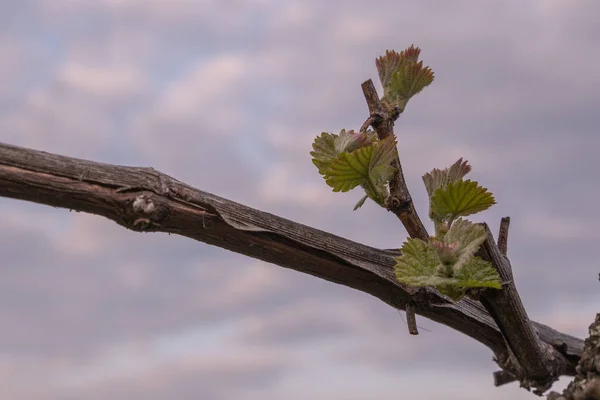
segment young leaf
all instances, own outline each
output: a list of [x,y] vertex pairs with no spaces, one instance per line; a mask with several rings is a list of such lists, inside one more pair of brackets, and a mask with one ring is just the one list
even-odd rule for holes
[[366,195],[358,201],[354,207],[353,211],[355,211],[364,205],[365,202],[368,197],[370,196]]
[[338,135],[324,132],[321,135],[316,137],[312,146],[314,151],[310,152],[312,159],[314,165],[318,168],[319,174],[324,175],[327,170],[330,166],[332,161],[337,157],[338,153],[335,148],[335,140]]
[[396,106],[402,112],[410,98],[421,91],[425,87],[432,83],[434,78],[434,74],[429,67],[423,67],[422,62],[417,61],[420,54],[420,48],[412,46],[399,53],[387,50],[384,56],[379,57],[376,61],[378,72],[384,91],[382,102],[391,108]]
[[468,173],[471,171],[471,167],[465,159],[465,161],[461,158],[449,168],[445,168],[443,171],[436,168],[422,176],[428,195],[431,199],[436,190],[450,183],[456,182],[464,177]]
[[389,165],[394,158],[396,154],[396,145],[397,143],[393,134],[378,142],[374,145],[375,149],[371,161],[370,167],[373,169],[378,166],[383,165]]
[[346,192],[365,182],[368,178],[370,161],[373,153],[374,146],[367,146],[356,150],[351,153],[344,152],[332,161],[324,176],[328,185],[332,187],[335,192]]
[[454,278],[441,276],[437,273],[438,267],[443,267],[440,263],[434,249],[427,243],[419,239],[415,239],[409,238],[403,245],[401,249],[403,254],[396,259],[395,273],[396,277],[399,282],[413,286],[430,286],[435,287],[443,293],[453,298],[453,293],[458,290],[459,294],[464,292],[457,289],[458,280]]
[[396,258],[396,262],[395,271],[397,279],[401,282],[415,286],[422,286],[433,285],[430,278],[438,278],[435,276],[436,268],[441,264],[434,248],[427,243],[419,239],[408,238],[401,248],[402,256]]
[[492,264],[478,257],[474,257],[458,271],[456,273],[455,277],[458,281],[458,286],[465,289],[470,288],[486,287],[498,289],[501,289],[501,279],[497,271],[493,268]]
[[482,225],[476,224],[464,219],[460,218],[454,222],[444,237],[444,242],[454,243],[458,243],[458,246],[456,250],[457,259],[453,267],[455,271],[457,271],[462,268],[471,260],[481,245],[487,239],[487,232]]
[[339,134],[334,141],[336,153],[339,154],[343,152],[351,152],[359,148],[372,144],[377,138],[376,132],[371,130],[363,132],[356,132],[353,130],[347,131],[343,128]]
[[434,81],[434,75],[432,71],[429,67],[423,67],[423,62],[414,62],[404,61],[393,75],[390,83],[388,87],[388,94],[384,100],[386,103],[398,106],[401,112],[404,110],[405,106],[409,99],[420,92]]
[[[496,270],[487,262],[477,257],[472,258],[458,269],[440,263],[437,252],[433,246],[419,239],[409,238],[401,248],[402,256],[396,258],[395,273],[398,281],[413,286],[434,286],[442,293],[456,301],[465,295],[466,290],[470,288],[487,287],[501,289],[501,280]],[[454,276],[448,276],[451,271]],[[448,273],[440,273],[447,270]]]
[[371,180],[376,184],[382,184],[390,180],[394,173],[395,173],[396,169],[390,165],[385,164],[381,164],[375,166],[371,171],[370,176]]
[[340,154],[344,152],[351,152],[361,147],[370,145],[375,141],[377,137],[375,132],[370,130],[365,132],[354,132],[353,130],[347,131],[343,129],[339,135],[324,132],[315,138],[312,146],[314,151],[310,153],[313,157],[313,163],[318,168],[320,175],[325,175],[327,169],[331,166],[331,162]]
[[430,237],[430,243],[436,252],[438,258],[440,262],[445,265],[454,264],[458,259],[459,254],[458,251],[460,244],[458,240],[454,241],[449,241],[447,237],[444,237],[444,240],[439,240],[434,237]]
[[393,50],[386,50],[386,54],[376,59],[376,66],[378,71],[379,77],[385,92],[384,97],[393,79],[394,74],[398,71],[403,63],[416,63],[420,54],[420,49],[411,45],[410,47],[399,53]]
[[396,149],[396,145],[395,138],[391,136],[383,140],[378,141],[371,145],[359,148],[350,153],[346,152],[341,153],[331,163],[324,176],[328,185],[332,187],[335,191],[348,191],[359,185],[363,185],[368,195],[375,200],[380,197],[382,186],[394,173],[395,169],[389,165],[394,157]]
[[441,218],[455,218],[459,216],[467,216],[487,209],[496,203],[493,195],[484,188],[479,186],[477,182],[468,180],[459,180],[450,183],[436,190],[434,194],[431,198],[431,207],[434,214]]
[[[391,83],[394,73],[399,69],[400,65],[403,61],[403,54],[397,52],[393,50],[386,50],[386,54],[376,59],[376,65],[378,72],[380,80],[384,89],[384,97],[387,92],[387,89]],[[419,53],[421,51],[417,48]]]

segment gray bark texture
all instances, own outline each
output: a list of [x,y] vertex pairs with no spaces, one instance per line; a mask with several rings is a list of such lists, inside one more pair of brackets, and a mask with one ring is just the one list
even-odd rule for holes
[[502,291],[482,291],[478,301],[466,298],[455,303],[432,288],[415,288],[398,283],[394,274],[394,258],[400,255],[400,251],[376,249],[198,190],[153,169],[113,165],[72,158],[0,143],[0,196],[29,201],[103,216],[128,229],[140,232],[165,232],[184,236],[280,266],[308,274],[367,293],[400,310],[409,310],[463,333],[490,348],[502,370],[494,375],[498,386],[518,379],[525,388],[534,387],[542,394],[559,375],[586,374],[587,388],[599,386],[594,377],[598,374],[598,324],[591,332],[595,341],[586,343],[596,349],[592,359],[584,358],[584,340],[559,332],[547,326],[528,319],[514,286],[509,260],[504,255],[506,244],[497,245],[490,234],[478,255],[493,262],[507,286]]

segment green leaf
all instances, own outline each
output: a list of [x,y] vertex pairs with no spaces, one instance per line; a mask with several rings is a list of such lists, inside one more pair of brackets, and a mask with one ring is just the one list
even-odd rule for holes
[[[456,283],[452,282],[454,283],[444,284],[439,285],[435,288],[441,293],[447,296],[451,299],[456,302],[460,300],[466,294],[466,289],[456,286]],[[455,281],[457,280],[452,280]]]
[[327,170],[325,174],[326,183],[333,188],[334,192],[346,192],[365,182],[368,178],[370,161],[373,153],[373,146],[368,146],[356,150],[351,153],[342,153],[332,161],[330,166]]
[[338,155],[331,163],[324,176],[328,185],[332,187],[334,191],[346,192],[361,184],[369,196],[375,200],[379,198],[384,184],[394,173],[396,169],[389,165],[396,154],[396,145],[395,138],[391,136],[383,140],[378,141],[370,145],[359,148],[350,153],[344,152]]
[[312,146],[314,151],[310,153],[313,158],[312,160],[321,175],[325,175],[326,171],[330,168],[332,161],[344,152],[351,152],[361,147],[370,145],[375,141],[377,137],[375,132],[370,130],[363,132],[354,132],[353,130],[347,131],[343,129],[339,135],[325,132],[315,138]]
[[397,52],[393,50],[386,50],[386,54],[376,59],[376,65],[378,72],[380,80],[385,91],[391,84],[394,73],[398,70],[400,66],[403,61],[403,54]]
[[458,241],[448,241],[446,237],[444,237],[444,240],[440,240],[435,237],[431,237],[429,242],[436,252],[438,258],[440,262],[445,265],[453,264],[457,261],[459,256],[458,251],[460,244]]
[[468,173],[471,171],[471,167],[465,159],[465,161],[461,158],[450,167],[442,170],[436,168],[422,176],[428,195],[431,199],[436,190],[450,183],[456,182],[464,177]]
[[[394,135],[378,142],[375,132],[369,130],[365,132],[358,132],[342,130],[339,135],[328,133],[323,133],[314,140],[312,153],[313,162],[330,187],[336,192],[346,192],[360,185],[365,191],[367,196],[382,206],[388,193],[386,185],[396,171],[390,164],[396,155],[396,143]],[[364,203],[366,196],[355,205],[354,210],[360,208]]]
[[370,173],[370,177],[374,183],[379,184],[384,183],[390,180],[397,169],[389,165],[381,164],[376,166],[372,169]]
[[464,219],[460,218],[454,222],[444,237],[444,241],[450,243],[457,243],[458,247],[456,250],[457,259],[453,267],[455,271],[461,268],[469,262],[482,244],[486,239],[488,235],[487,231],[482,225],[476,224]]
[[316,137],[312,146],[314,151],[310,153],[313,158],[313,164],[317,167],[320,174],[325,176],[325,173],[330,166],[332,161],[339,155],[335,148],[335,140],[338,135],[324,132],[321,135]]
[[468,180],[460,180],[450,183],[436,190],[434,194],[431,198],[431,208],[433,213],[440,218],[448,218],[452,219],[457,217],[470,215],[487,209],[496,203],[493,195],[484,188],[479,186],[477,182]]
[[501,279],[497,271],[493,267],[491,263],[478,257],[473,257],[471,260],[456,272],[455,277],[458,281],[457,286],[464,289],[473,288],[486,287],[498,289],[502,288],[501,283]]
[[353,210],[354,211],[355,211],[364,205],[365,202],[368,197],[370,196],[366,195],[358,201],[355,206]]
[[401,282],[414,286],[434,286],[440,282],[435,274],[437,268],[440,264],[435,249],[427,243],[419,239],[408,238],[401,248],[402,256],[396,258],[396,262],[395,271],[397,279]]
[[334,141],[336,153],[339,154],[343,152],[351,152],[359,148],[372,144],[377,138],[376,132],[371,130],[363,132],[356,132],[353,130],[347,131],[343,128],[339,134]]
[[429,67],[423,67],[423,63],[418,61],[420,53],[420,48],[412,46],[399,53],[395,51],[391,51],[387,50],[385,55],[380,57],[376,60],[376,64],[380,80],[384,89],[384,94],[382,100],[389,108],[396,107],[402,112],[410,98],[421,91],[427,86],[432,83],[434,79],[434,75]]
[[[487,262],[477,257],[472,258],[458,269],[456,264],[452,266],[444,265],[440,263],[436,249],[431,245],[419,239],[409,238],[401,247],[402,255],[396,259],[395,271],[396,277],[399,282],[413,286],[434,286],[442,293],[456,301],[465,295],[466,290],[470,288],[487,287],[501,289],[501,280],[496,270]],[[451,272],[454,276],[449,276],[444,271]]]
[[395,157],[396,153],[396,141],[394,135],[386,137],[385,139],[379,141],[374,145],[375,151],[372,157],[370,166],[372,170],[373,169],[378,166],[383,165],[389,165]]
[[388,93],[384,100],[385,103],[398,106],[401,112],[404,110],[405,106],[409,99],[420,92],[434,81],[434,75],[432,71],[429,67],[423,67],[423,62],[408,62],[406,61],[401,63],[397,71],[393,74],[391,82],[388,87]]
[[385,91],[389,87],[393,79],[394,74],[398,71],[402,64],[407,62],[412,63],[416,63],[420,54],[420,49],[411,45],[410,47],[399,53],[393,50],[386,50],[386,54],[376,59],[376,65],[381,83]]

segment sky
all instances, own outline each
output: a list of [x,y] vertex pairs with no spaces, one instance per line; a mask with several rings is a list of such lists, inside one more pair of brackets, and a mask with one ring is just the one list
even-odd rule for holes
[[[0,0],[0,142],[101,162],[154,168],[207,192],[378,248],[399,248],[407,235],[397,218],[369,201],[360,211],[351,211],[361,192],[333,193],[318,174],[309,156],[313,139],[321,133],[359,128],[368,115],[360,84],[371,77],[380,89],[374,60],[388,49],[402,50],[414,43],[436,75],[434,83],[411,101],[396,125],[399,154],[415,204],[422,218],[427,217],[427,200],[421,176],[433,168],[445,168],[463,156],[474,168],[469,176],[493,192],[498,204],[471,220],[488,223],[496,233],[501,216],[510,216],[509,253],[517,285],[530,318],[584,339],[600,303],[598,259],[599,234],[597,153],[600,149],[600,24],[600,3],[594,0],[468,1],[329,0]],[[402,314],[364,293],[178,236],[128,231],[105,218],[9,199],[0,199],[0,397],[5,400],[111,399],[302,400],[417,399],[534,399],[534,395],[512,384],[495,389],[491,374],[498,369],[489,349],[459,333],[420,317],[421,335],[409,336]],[[554,388],[561,389],[570,380],[563,378]]]

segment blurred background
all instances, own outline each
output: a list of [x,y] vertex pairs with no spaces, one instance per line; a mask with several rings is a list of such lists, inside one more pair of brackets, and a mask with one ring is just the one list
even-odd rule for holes
[[[583,338],[598,309],[598,201],[597,154],[600,148],[600,52],[600,2],[563,0],[499,1],[101,0],[1,0],[0,13],[0,142],[123,166],[151,166],[199,189],[379,248],[398,248],[407,235],[397,218],[369,202],[357,212],[351,211],[362,192],[334,193],[323,182],[309,156],[312,141],[319,132],[358,129],[368,114],[359,84],[370,77],[379,84],[374,60],[388,49],[402,50],[414,43],[436,75],[434,83],[411,101],[397,124],[400,157],[419,213],[426,219],[428,202],[420,176],[435,167],[444,168],[464,156],[474,168],[469,176],[494,192],[499,204],[472,219],[488,222],[496,233],[501,216],[512,216],[508,250],[519,290],[532,319]],[[0,396],[3,400],[114,399],[301,400],[416,399],[534,399],[516,383],[494,389],[491,374],[497,369],[487,348],[441,325],[420,317],[421,335],[412,337],[398,312],[368,295],[181,237],[130,232],[101,217],[0,198]]]

